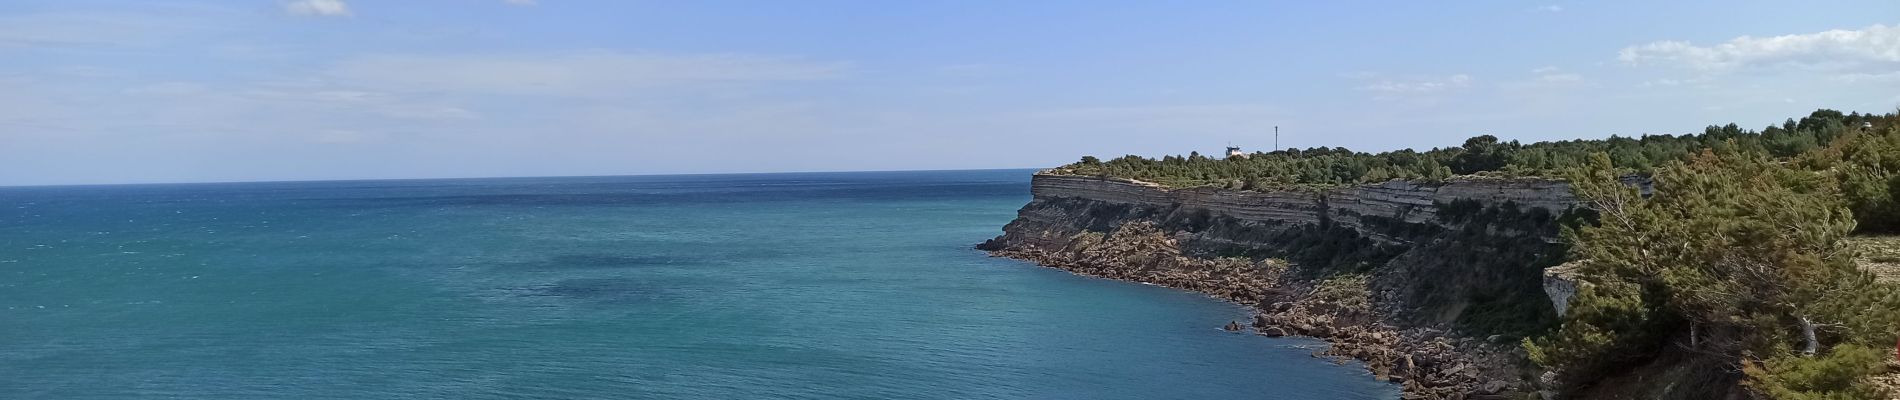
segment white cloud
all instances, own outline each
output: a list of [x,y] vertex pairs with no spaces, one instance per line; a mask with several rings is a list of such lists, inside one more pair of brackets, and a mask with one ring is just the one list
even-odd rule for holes
[[1472,78],[1465,74],[1455,74],[1450,76],[1420,79],[1404,80],[1383,80],[1359,87],[1360,90],[1388,95],[1419,94],[1429,94],[1467,87],[1471,84]]
[[535,0],[504,0],[504,2],[511,5],[524,6],[533,6],[539,3]]
[[1553,74],[1540,75],[1537,79],[1541,82],[1550,83],[1557,83],[1578,82],[1582,80],[1581,75],[1573,73],[1557,73]]
[[1564,8],[1560,5],[1546,5],[1537,8],[1538,11],[1549,12],[1555,13],[1564,11]]
[[573,53],[486,55],[386,55],[361,57],[344,61],[330,69],[325,75],[340,82],[389,90],[572,96],[618,95],[630,90],[673,85],[786,81],[806,81],[832,79],[843,76],[850,68],[848,64],[837,62],[814,62],[799,59],[729,54],[695,55],[676,55],[591,51]]
[[1838,80],[1850,83],[1882,83],[1891,82],[1900,83],[1900,71],[1894,71],[1892,72],[1862,73],[1854,73],[1846,74],[1835,77]]
[[1875,25],[1859,30],[1831,30],[1822,32],[1765,37],[1739,37],[1720,44],[1701,46],[1682,41],[1661,41],[1623,48],[1617,59],[1629,65],[1666,65],[1706,71],[1751,68],[1795,67],[1828,70],[1890,70],[1900,66],[1900,26]]
[[1696,87],[1707,87],[1714,81],[1713,77],[1707,76],[1700,76],[1686,79],[1664,78],[1658,78],[1641,82],[1635,85],[1640,88],[1659,88],[1683,86]]
[[285,11],[293,15],[312,16],[350,16],[351,12],[346,4],[341,0],[296,0],[284,4]]
[[1529,70],[1531,77],[1527,79],[1506,81],[1498,83],[1499,88],[1514,90],[1540,90],[1594,86],[1594,84],[1587,82],[1583,76],[1577,73],[1565,71],[1561,68],[1554,66],[1544,66]]
[[1640,87],[1669,87],[1682,85],[1685,81],[1676,79],[1662,78],[1643,82],[1637,85]]
[[1538,68],[1531,71],[1536,76],[1535,81],[1539,83],[1554,84],[1579,82],[1583,80],[1582,76],[1576,73],[1564,72],[1559,68],[1552,66],[1547,66]]

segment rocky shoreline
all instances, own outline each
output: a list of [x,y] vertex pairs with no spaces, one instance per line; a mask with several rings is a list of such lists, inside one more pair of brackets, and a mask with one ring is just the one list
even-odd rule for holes
[[1406,399],[1549,398],[1539,372],[1529,361],[1520,340],[1555,324],[1568,295],[1563,280],[1544,275],[1563,260],[1567,248],[1558,238],[1562,221],[1577,218],[1578,203],[1563,180],[1467,176],[1438,181],[1398,181],[1326,188],[1265,191],[1210,188],[1169,188],[1145,182],[1095,176],[1076,176],[1055,170],[1038,172],[1031,181],[1032,198],[1002,230],[1002,234],[977,246],[996,256],[1015,258],[1079,274],[1190,290],[1251,307],[1256,315],[1246,326],[1265,336],[1309,336],[1332,343],[1320,356],[1361,360],[1375,377],[1401,386]]
[[1315,356],[1360,360],[1376,378],[1402,386],[1405,399],[1498,399],[1521,398],[1530,390],[1524,379],[1523,354],[1517,343],[1496,338],[1460,338],[1432,328],[1399,328],[1383,322],[1387,317],[1375,309],[1362,277],[1356,279],[1312,280],[1291,276],[1287,262],[1269,259],[1259,261],[1237,258],[1199,258],[1183,254],[1178,240],[1146,222],[1124,224],[1112,234],[1083,233],[1056,249],[985,246],[993,256],[1014,258],[1087,276],[1151,284],[1201,293],[1250,307],[1256,312],[1250,327],[1263,336],[1305,336],[1323,339],[1332,345]]

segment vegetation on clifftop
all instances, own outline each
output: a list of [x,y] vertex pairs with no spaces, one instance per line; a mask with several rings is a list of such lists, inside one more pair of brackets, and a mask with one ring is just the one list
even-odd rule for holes
[[1253,153],[1241,158],[1212,158],[1197,154],[1152,158],[1130,155],[1104,161],[1092,156],[1056,169],[1057,173],[1116,177],[1152,182],[1173,187],[1216,186],[1237,189],[1277,189],[1293,185],[1331,185],[1381,182],[1392,179],[1438,179],[1467,174],[1500,174],[1516,176],[1556,176],[1587,163],[1591,154],[1604,153],[1619,171],[1644,173],[1704,149],[1735,148],[1765,153],[1775,158],[1789,158],[1818,149],[1848,134],[1860,131],[1865,123],[1873,123],[1875,131],[1893,125],[1897,115],[1846,113],[1825,109],[1757,131],[1743,129],[1737,125],[1709,126],[1700,134],[1642,136],[1638,138],[1616,137],[1605,139],[1556,141],[1522,144],[1486,135],[1467,139],[1462,146],[1416,151],[1408,149],[1378,153],[1355,152],[1342,147],[1297,149]]

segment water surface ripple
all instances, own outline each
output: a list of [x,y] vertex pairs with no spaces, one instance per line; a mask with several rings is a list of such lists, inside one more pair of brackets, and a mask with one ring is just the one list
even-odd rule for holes
[[1396,388],[1375,382],[1359,368],[1309,357],[1314,341],[1228,334],[1216,328],[1246,311],[1202,296],[1148,286],[1085,278],[977,253],[969,246],[996,234],[1028,198],[1028,170],[986,171],[483,179],[0,188],[0,398],[339,398],[634,398],[1089,399],[1200,398],[1347,399],[1396,398]]

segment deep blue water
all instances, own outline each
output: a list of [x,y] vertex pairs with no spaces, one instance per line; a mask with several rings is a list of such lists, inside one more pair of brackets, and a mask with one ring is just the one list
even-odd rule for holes
[[0,188],[0,398],[684,398],[1023,398],[1056,399],[1166,398],[1395,399],[1397,388],[1374,382],[1360,367],[1311,358],[1315,341],[1225,333],[1218,326],[1247,315],[1240,307],[1174,290],[1081,277],[1016,261],[987,257],[970,246],[994,235],[1028,199],[1028,170],[151,185]]

